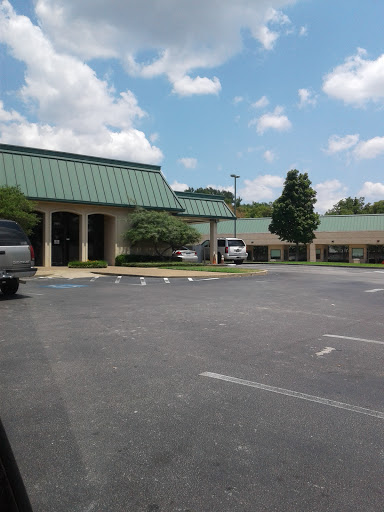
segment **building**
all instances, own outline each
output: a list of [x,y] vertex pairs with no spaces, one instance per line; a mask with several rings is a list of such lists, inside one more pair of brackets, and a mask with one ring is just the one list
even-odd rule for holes
[[36,264],[40,266],[65,265],[74,260],[104,259],[113,266],[116,255],[130,251],[122,236],[127,229],[129,214],[137,207],[168,212],[180,217],[189,223],[208,222],[208,230],[212,238],[217,238],[217,222],[235,217],[221,196],[212,196],[174,192],[166,181],[159,166],[149,165],[46,150],[0,144],[0,186],[18,186],[27,197],[36,202],[36,209],[40,222],[31,238],[35,250]]
[[[381,263],[384,259],[384,214],[320,216],[321,221],[316,233],[316,237],[312,244],[300,247],[300,259],[310,261],[338,261],[351,262],[355,260],[360,262]],[[275,235],[270,233],[268,229],[271,218],[243,218],[237,220],[237,237],[243,239],[247,246],[248,258],[253,261],[286,261],[295,259],[295,246],[282,241]],[[221,221],[218,227],[218,237],[234,237],[234,220]],[[201,241],[208,239],[209,227],[206,223],[193,226],[201,232]]]

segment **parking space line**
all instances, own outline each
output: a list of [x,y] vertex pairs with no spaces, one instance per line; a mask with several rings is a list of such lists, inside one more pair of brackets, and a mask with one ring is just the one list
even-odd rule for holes
[[170,282],[168,278],[163,278],[165,283],[168,284],[170,284]]
[[188,280],[188,281],[192,282],[193,280],[194,279],[189,277]]
[[382,341],[373,340],[358,338],[354,337],[350,337],[338,335],[328,334],[324,334],[323,337],[337,338],[349,340],[360,341],[368,343],[371,343],[384,345],[384,342]]
[[365,290],[366,293],[375,293],[380,291],[384,291],[384,287],[383,289],[379,288],[381,289],[375,289]]
[[119,284],[122,277],[123,276],[118,276],[115,281],[115,284]]
[[94,276],[93,279],[92,277],[90,281],[93,282],[101,277],[99,276],[101,275],[96,275],[98,276]]
[[145,278],[144,277],[140,277],[140,279],[141,285],[145,286],[146,284]]
[[372,410],[336,401],[315,396],[281,388],[270,386],[255,382],[209,372],[204,372],[199,375],[215,379],[231,382],[233,383],[256,388],[271,392],[318,403],[329,406],[346,410],[353,412],[384,419],[384,412]]

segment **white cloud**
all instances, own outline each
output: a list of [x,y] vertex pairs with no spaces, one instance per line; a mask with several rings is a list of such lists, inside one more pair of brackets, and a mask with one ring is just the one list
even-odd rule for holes
[[221,85],[219,80],[216,76],[212,80],[208,78],[204,77],[202,78],[199,76],[193,79],[188,76],[184,76],[179,79],[174,81],[172,93],[173,92],[181,96],[186,96],[208,94],[218,94],[221,89]]
[[329,154],[334,154],[340,152],[345,151],[351,148],[357,144],[359,140],[359,134],[350,134],[352,135],[347,135],[343,137],[336,135],[332,135],[328,140],[328,147],[325,151]]
[[241,96],[235,96],[233,100],[233,104],[236,105],[244,101],[244,98]]
[[302,36],[306,36],[308,33],[308,27],[306,26],[302,26],[301,28],[300,26],[299,35]]
[[262,96],[258,101],[254,102],[251,106],[255,108],[265,108],[267,105],[268,107],[269,102],[268,98],[266,96]]
[[370,60],[366,58],[367,52],[363,49],[358,49],[356,55],[347,58],[344,63],[338,66],[324,77],[323,86],[324,92],[330,96],[343,101],[347,104],[351,104],[357,106],[363,106],[370,101],[377,102],[383,102],[384,98],[384,53],[375,60]]
[[340,200],[346,197],[348,188],[335,178],[334,180],[328,180],[322,183],[315,185],[314,188],[317,193],[317,201],[315,205],[316,212],[323,213],[330,209]]
[[191,78],[195,69],[208,69],[219,66],[241,51],[243,46],[242,32],[246,30],[267,50],[271,50],[284,29],[290,22],[288,18],[280,9],[293,4],[298,0],[230,0],[222,0],[218,3],[204,0],[150,0],[144,2],[123,1],[109,2],[106,9],[104,0],[36,0],[36,12],[42,27],[49,35],[59,50],[75,54],[85,59],[114,57],[125,62],[128,72],[146,77],[166,75],[177,94],[216,94],[220,89],[218,80],[203,77]]
[[266,113],[259,118],[255,118],[249,122],[248,126],[257,125],[257,132],[262,135],[266,130],[273,129],[279,131],[286,131],[290,129],[292,125],[287,116],[283,114],[284,110],[282,106],[277,106],[273,112]]
[[271,201],[280,196],[285,179],[279,176],[267,175],[262,175],[253,180],[245,179],[244,182],[244,187],[239,190],[239,194],[245,202],[249,202],[254,201],[258,202],[263,201]]
[[182,192],[189,188],[190,187],[186,184],[180,183],[179,182],[175,180],[170,186],[174,191],[178,191]]
[[198,159],[189,157],[179,158],[178,163],[179,163],[185,167],[187,169],[192,169],[196,168],[197,164],[197,160]]
[[56,52],[39,27],[35,26],[27,17],[16,15],[8,1],[4,0],[0,7],[0,42],[8,46],[13,57],[26,64],[25,82],[20,91],[20,96],[39,121],[33,123],[14,111],[6,112],[1,104],[0,125],[0,141],[9,143],[34,146],[59,150],[87,153],[150,163],[159,163],[163,156],[160,149],[150,144],[143,132],[136,129],[133,124],[147,115],[138,105],[136,98],[130,90],[118,93],[106,82],[98,79],[92,69],[75,57]]
[[159,135],[156,131],[155,133],[150,134],[149,139],[152,143],[157,142],[155,141],[159,140]]
[[299,108],[303,108],[307,106],[315,106],[317,102],[317,99],[314,93],[307,89],[303,88],[298,90],[299,100],[299,105],[298,103]]
[[263,155],[263,157],[266,161],[270,163],[274,161],[276,157],[275,156],[274,152],[270,150],[266,150]]
[[363,186],[359,192],[358,191],[358,196],[363,197],[365,197],[367,201],[375,201],[382,200],[384,196],[384,183],[376,182],[378,183],[368,182],[364,182]]
[[233,193],[234,193],[234,186],[227,186],[219,185],[209,184],[205,187],[210,188],[210,187],[216,190],[225,191],[229,191]]
[[354,156],[358,159],[372,159],[384,154],[384,137],[375,137],[371,139],[366,141],[361,141],[355,148],[353,152]]

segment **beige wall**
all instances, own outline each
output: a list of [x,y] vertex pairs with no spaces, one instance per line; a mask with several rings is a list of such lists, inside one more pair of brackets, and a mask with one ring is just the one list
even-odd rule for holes
[[109,264],[113,266],[116,255],[129,251],[123,239],[123,234],[127,229],[127,218],[132,209],[92,205],[87,205],[72,203],[48,202],[37,202],[36,210],[44,214],[43,248],[43,262],[44,266],[50,266],[52,257],[51,244],[51,224],[52,214],[56,212],[69,212],[79,215],[79,259],[84,262],[88,257],[88,216],[94,214],[102,214],[105,216],[104,223],[104,245],[105,257]]

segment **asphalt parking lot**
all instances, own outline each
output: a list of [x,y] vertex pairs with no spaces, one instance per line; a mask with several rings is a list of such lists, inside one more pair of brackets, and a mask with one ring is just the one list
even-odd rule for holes
[[156,512],[268,512],[383,511],[384,493],[384,399],[383,373],[384,329],[384,271],[369,269],[306,268],[273,266],[265,276],[220,279],[96,276],[78,279],[41,278],[31,279],[14,299],[0,298],[1,332],[0,414],[10,440],[35,512]]

